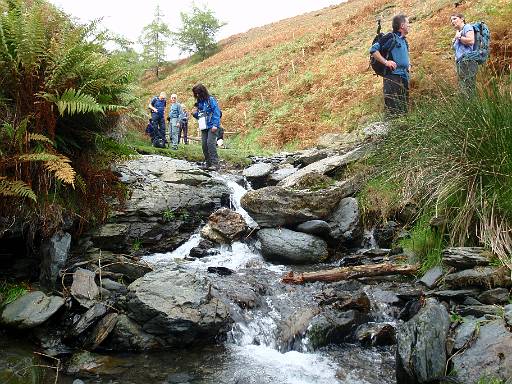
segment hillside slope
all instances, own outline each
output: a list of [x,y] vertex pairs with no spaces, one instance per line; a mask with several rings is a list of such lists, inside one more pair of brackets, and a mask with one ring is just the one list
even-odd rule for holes
[[218,99],[223,109],[223,125],[230,131],[240,132],[251,140],[257,139],[262,146],[282,147],[288,144],[304,147],[314,144],[319,136],[326,133],[349,131],[378,115],[382,109],[381,82],[368,68],[368,49],[375,34],[376,18],[383,18],[383,30],[390,30],[392,15],[402,12],[410,16],[412,28],[409,38],[413,68],[411,86],[413,100],[421,94],[434,94],[439,84],[455,81],[451,44],[453,32],[448,18],[453,11],[464,13],[468,21],[484,19],[491,28],[493,41],[493,56],[488,68],[510,71],[512,56],[512,28],[509,21],[512,16],[512,0],[483,0],[459,1],[460,5],[456,8],[453,0],[351,0],[341,4],[250,30],[246,33],[233,36],[221,42],[221,52],[196,65],[185,63],[177,67],[167,78],[147,86],[147,97],[162,90],[178,94],[182,102],[192,108],[191,87],[197,82],[203,82]]

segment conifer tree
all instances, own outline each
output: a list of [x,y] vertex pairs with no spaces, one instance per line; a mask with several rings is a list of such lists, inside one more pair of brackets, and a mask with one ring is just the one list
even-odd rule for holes
[[169,44],[169,40],[171,36],[171,32],[168,26],[162,21],[163,15],[158,5],[155,12],[155,16],[152,22],[144,27],[138,41],[143,47],[142,57],[147,67],[151,67],[155,69],[155,73],[158,79],[159,74],[159,70],[165,58],[165,52],[166,48]]

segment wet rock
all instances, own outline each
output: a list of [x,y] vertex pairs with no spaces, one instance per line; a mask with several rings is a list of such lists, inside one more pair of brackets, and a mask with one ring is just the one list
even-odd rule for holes
[[336,154],[331,150],[320,149],[314,148],[309,148],[296,153],[295,155],[288,160],[295,166],[304,167],[322,160],[326,158]]
[[319,236],[328,236],[330,233],[330,229],[329,225],[326,221],[320,220],[311,220],[300,224],[296,227],[296,231]]
[[364,345],[373,346],[394,345],[396,342],[396,332],[394,327],[390,324],[386,324],[366,323],[368,324],[363,324],[357,328],[355,335],[356,340],[357,340]]
[[110,313],[105,316],[96,324],[91,333],[85,341],[85,345],[87,349],[94,350],[104,341],[111,332],[115,326],[119,315],[116,313]]
[[207,268],[207,272],[210,273],[215,273],[221,276],[226,276],[230,275],[234,273],[234,271],[228,268],[220,266],[218,267],[214,267],[212,266]]
[[400,299],[396,293],[392,291],[383,289],[382,289],[378,287],[371,290],[371,296],[373,297],[374,301],[382,303],[391,304],[396,304],[400,302]]
[[144,331],[164,340],[167,346],[172,347],[183,346],[196,343],[205,343],[209,341],[213,341],[215,337],[226,332],[230,321],[228,306],[214,296],[210,281],[206,278],[194,273],[183,271],[170,267],[149,273],[134,282],[128,287],[129,291],[127,304],[128,316],[141,325]]
[[24,295],[12,302],[6,305],[1,314],[1,322],[5,325],[21,329],[33,328],[43,323],[58,311],[64,304],[64,299],[57,296],[46,296],[42,291],[34,291]]
[[504,307],[504,318],[506,322],[509,327],[512,327],[512,304],[509,304]]
[[116,376],[120,375],[127,370],[122,361],[116,359],[110,356],[94,354],[90,352],[84,351],[73,354],[64,371],[69,375],[78,375],[82,377],[109,376]]
[[102,279],[101,282],[101,287],[113,293],[119,294],[123,295],[127,293],[127,288],[125,285],[110,279]]
[[504,266],[499,268],[487,267],[479,267],[472,269],[468,269],[445,276],[445,284],[449,286],[458,288],[463,287],[473,286],[486,288],[497,287],[508,287],[512,285],[509,270]]
[[259,231],[257,236],[261,244],[261,250],[262,254],[266,259],[287,264],[296,264],[315,263],[324,260],[328,257],[328,252],[327,245],[325,241],[315,236],[299,232],[292,231],[284,228],[280,229],[266,228]]
[[337,208],[331,216],[328,221],[331,228],[331,236],[345,244],[354,246],[361,243],[363,231],[360,219],[358,201],[352,197],[348,197],[341,200]]
[[71,293],[74,298],[83,306],[87,308],[91,308],[95,303],[99,295],[99,290],[94,280],[95,278],[95,273],[86,269],[78,268],[73,275],[73,282],[71,288]]
[[398,224],[393,221],[388,221],[382,225],[375,228],[373,232],[374,234],[374,238],[378,246],[382,248],[391,248],[396,233],[398,229]]
[[245,176],[250,183],[253,189],[257,189],[265,186],[266,180],[267,178],[273,170],[273,165],[269,163],[257,163],[252,165],[248,168],[244,169],[242,175]]
[[427,271],[422,277],[419,281],[421,283],[430,289],[436,286],[438,282],[443,275],[443,270],[441,266],[435,266]]
[[275,171],[269,175],[267,182],[269,186],[274,186],[276,185],[287,177],[291,175],[297,171],[297,169],[293,167],[293,166],[289,164],[285,164],[280,168]]
[[500,307],[493,305],[472,305],[468,306],[459,306],[454,311],[462,316],[469,316],[482,317],[488,315],[495,316],[499,316],[502,314],[502,310]]
[[107,340],[110,348],[115,351],[134,351],[157,350],[163,348],[165,341],[153,335],[147,333],[142,330],[141,326],[134,321],[129,319],[126,315],[122,314],[118,316],[115,326]]
[[208,224],[201,230],[201,235],[205,238],[218,243],[229,243],[240,238],[247,230],[247,225],[242,215],[228,208],[221,208],[209,216]]
[[475,297],[478,295],[479,291],[475,289],[467,289],[465,290],[442,290],[433,292],[432,295],[439,298],[443,300],[465,300],[468,296],[471,297]]
[[145,263],[141,262],[136,258],[125,255],[115,254],[114,253],[93,248],[88,253],[86,258],[90,261],[90,269],[97,269],[99,264],[101,264],[102,275],[105,276],[110,273],[110,277],[116,276],[126,282],[132,282],[141,277],[153,269]]
[[165,384],[187,384],[195,380],[194,376],[191,375],[187,373],[175,373],[168,376]]
[[343,155],[332,156],[316,162],[298,170],[298,171],[281,181],[278,185],[282,187],[289,187],[294,188],[299,180],[305,175],[313,172],[319,174],[327,174],[334,173],[344,168],[349,164],[362,158],[369,153],[369,147],[362,146],[354,149]]
[[209,240],[202,238],[199,243],[196,247],[192,248],[189,254],[192,257],[201,258],[217,254],[220,252],[215,248],[215,243]]
[[487,266],[489,263],[489,257],[492,255],[482,247],[453,247],[443,250],[443,264],[454,267],[458,269],[470,269],[477,266]]
[[351,179],[346,181],[339,183],[327,189],[312,191],[308,190],[296,191],[280,187],[267,187],[252,191],[247,192],[241,199],[241,205],[258,224],[263,227],[293,226],[309,220],[324,219],[328,217],[335,209],[341,199],[354,193],[359,186],[359,180]]
[[72,338],[77,337],[90,327],[93,324],[106,314],[107,310],[106,305],[99,303],[94,305],[80,317],[79,320],[74,324],[69,332],[68,338]]
[[487,290],[480,294],[477,298],[481,303],[490,305],[497,304],[503,304],[509,302],[510,298],[509,290],[504,288],[497,288],[495,289]]
[[327,290],[323,292],[322,297],[319,302],[320,305],[324,306],[328,305],[337,310],[341,311],[345,311],[350,309],[354,309],[358,310],[363,313],[368,313],[370,310],[371,304],[370,300],[365,292],[359,291],[353,292],[349,292],[333,290]]
[[59,231],[41,245],[40,256],[41,254],[41,270],[39,280],[42,286],[48,288],[55,288],[55,283],[59,275],[60,270],[63,268],[66,262],[70,248],[71,242],[71,234],[61,231]]
[[425,306],[412,318],[398,328],[397,335],[397,384],[425,383],[439,377],[444,376],[447,358],[446,353],[445,344],[450,324],[449,316],[445,307],[433,299],[426,299]]
[[304,308],[306,309],[301,309],[295,312],[279,323],[277,339],[279,342],[278,349],[283,353],[294,349],[294,344],[298,342],[299,345],[302,344],[302,336],[305,332],[314,316],[318,314],[319,310],[316,308]]
[[499,319],[491,322],[481,324],[478,336],[475,342],[461,354],[458,354],[452,357],[453,366],[457,379],[464,383],[475,383],[482,378],[486,377],[498,379],[505,381],[512,377],[512,333],[507,329],[503,320]]
[[453,346],[456,351],[468,345],[472,341],[476,331],[478,324],[480,320],[478,320],[472,316],[467,317],[463,318],[463,322],[455,328],[455,333],[454,342]]
[[366,318],[360,312],[353,310],[342,312],[343,313],[334,312],[327,314],[323,313],[314,317],[306,333],[311,347],[315,350],[323,346],[340,343],[351,337],[353,332]]

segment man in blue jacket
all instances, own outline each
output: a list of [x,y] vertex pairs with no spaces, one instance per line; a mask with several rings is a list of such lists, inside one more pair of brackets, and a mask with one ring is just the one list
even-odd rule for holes
[[[370,48],[370,52],[375,59],[384,65],[387,69],[386,73],[383,77],[383,91],[384,95],[385,111],[388,116],[392,116],[407,112],[408,107],[409,89],[409,79],[410,63],[408,45],[406,38],[410,28],[408,17],[402,14],[393,17],[392,22],[393,32],[384,36]],[[381,52],[389,52],[386,59]]]
[[165,119],[166,97],[166,93],[162,91],[158,97],[156,96],[152,98],[148,106],[151,112],[151,117],[153,124],[154,135],[153,139],[155,141],[160,139],[164,143],[166,142],[165,137],[166,130]]

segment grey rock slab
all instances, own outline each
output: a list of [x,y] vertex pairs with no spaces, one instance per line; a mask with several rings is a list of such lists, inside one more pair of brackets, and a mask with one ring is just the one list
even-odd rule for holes
[[110,334],[115,326],[119,315],[116,313],[109,313],[102,318],[94,327],[91,333],[85,342],[86,347],[91,350],[95,350]]
[[447,358],[445,345],[450,323],[449,314],[445,307],[434,299],[426,299],[425,306],[414,316],[408,321],[399,327],[397,333],[397,384],[421,382],[425,383],[439,377],[444,376]]
[[453,346],[456,351],[468,345],[472,340],[478,325],[479,321],[471,315],[467,317],[463,318],[463,322],[459,325],[457,327],[455,330],[454,344]]
[[509,289],[503,288],[497,288],[493,289],[487,290],[480,294],[477,298],[481,303],[490,305],[497,304],[503,304],[508,303],[511,297]]
[[71,244],[71,236],[68,232],[59,231],[41,245],[41,263],[40,282],[44,287],[51,288],[55,288],[55,283],[59,275],[60,270],[64,267],[67,259]]
[[1,319],[5,325],[15,327],[20,329],[33,328],[45,322],[63,306],[64,302],[63,298],[56,296],[46,296],[42,291],[35,291],[26,294],[14,301],[6,305],[2,312]]
[[312,235],[325,236],[329,236],[330,232],[330,226],[326,221],[322,220],[310,220],[305,222],[298,225],[295,230],[299,232],[307,233]]
[[304,233],[298,232],[283,228],[282,229],[266,228],[259,231],[257,236],[261,244],[261,251],[264,258],[277,262],[288,264],[296,264],[315,263],[326,259],[328,255],[327,243],[322,239],[315,236]]
[[298,170],[298,171],[281,181],[278,185],[284,187],[293,187],[303,176],[312,172],[322,174],[330,173],[342,168],[351,163],[361,159],[369,153],[369,147],[365,146],[360,146],[344,154],[325,158],[325,159],[318,161]]
[[71,288],[71,295],[83,306],[87,308],[91,308],[96,302],[96,301],[99,296],[99,289],[95,282],[95,273],[86,269],[78,268],[73,274],[73,282]]
[[134,282],[128,287],[129,291],[127,307],[129,317],[141,325],[143,331],[165,340],[167,346],[172,347],[208,341],[213,341],[215,337],[227,331],[228,325],[231,321],[228,308],[224,303],[212,294],[210,279],[197,274],[180,270],[172,267],[168,267],[147,274]]
[[346,197],[339,202],[338,206],[331,216],[329,217],[328,222],[331,228],[331,236],[335,239],[339,240],[343,243],[350,245],[355,245],[360,243],[362,238],[363,230],[360,218],[359,206],[357,201],[358,200],[352,197]]
[[335,209],[341,199],[354,193],[359,187],[360,180],[350,179],[327,189],[312,191],[308,190],[298,191],[293,190],[276,186],[267,187],[252,191],[247,192],[241,199],[241,205],[256,222],[262,227],[267,227],[290,226],[299,224],[306,221],[327,218]]
[[459,314],[463,316],[469,316],[482,317],[487,315],[494,316],[501,316],[503,313],[503,308],[495,305],[470,305],[464,306],[457,307],[455,311]]
[[109,338],[109,347],[115,351],[136,351],[157,350],[163,348],[165,344],[164,340],[156,336],[144,332],[139,324],[132,320],[124,314],[120,314],[112,331]]
[[272,164],[268,163],[256,163],[245,169],[244,170],[242,174],[244,176],[249,180],[254,179],[264,178],[270,175],[274,168]]
[[291,165],[287,164],[287,165],[280,168],[271,173],[268,178],[268,184],[271,185],[275,185],[277,184],[284,179],[289,176],[296,172],[297,172],[297,168],[295,168]]
[[432,292],[432,295],[439,298],[444,299],[451,300],[449,299],[459,300],[463,300],[467,298],[468,297],[475,297],[479,294],[479,290],[473,289],[466,289],[464,290],[441,290]]
[[443,270],[441,266],[435,266],[427,271],[422,277],[419,281],[422,284],[428,288],[432,288],[436,286],[439,280],[443,275]]
[[512,334],[502,319],[497,320],[481,324],[478,336],[475,342],[461,354],[455,355],[452,359],[457,378],[464,383],[475,383],[482,378],[487,377],[491,377],[505,381],[512,377]]
[[512,327],[512,304],[509,304],[504,307],[504,318],[509,327]]
[[95,322],[106,314],[107,310],[106,306],[100,303],[96,303],[98,304],[93,305],[90,309],[80,316],[79,320],[73,325],[69,333],[69,337],[75,337],[79,335],[89,328]]
[[512,285],[509,270],[505,267],[496,268],[492,267],[477,267],[473,269],[469,269],[446,275],[444,281],[446,285],[453,287],[465,287],[474,286],[486,288],[499,287],[509,287]]
[[458,269],[467,269],[472,268],[476,266],[486,266],[489,264],[489,260],[492,255],[482,247],[452,247],[446,248],[443,252],[443,264],[454,267]]
[[396,343],[396,330],[392,325],[388,324],[370,323],[360,325],[355,334],[355,338],[361,343],[365,345],[377,346],[388,345],[392,345]]
[[104,375],[111,376],[118,376],[125,372],[128,369],[124,360],[109,356],[96,354],[85,351],[74,353],[70,359],[65,369],[65,372],[70,375],[75,375],[83,377],[89,376],[90,377],[95,377]]

